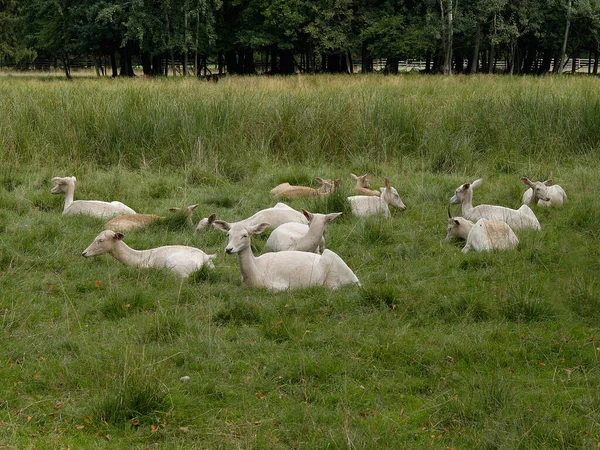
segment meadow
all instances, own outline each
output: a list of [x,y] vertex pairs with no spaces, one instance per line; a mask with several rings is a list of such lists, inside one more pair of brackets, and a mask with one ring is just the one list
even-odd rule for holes
[[[0,372],[0,448],[181,448],[597,448],[600,443],[600,198],[600,80],[589,77],[439,77],[408,74],[396,77],[366,76],[228,77],[215,84],[191,79],[98,79],[81,77],[69,82],[54,77],[0,77],[0,315],[3,327]],[[363,287],[330,291],[318,288],[278,293],[242,288],[237,258],[224,252],[228,237],[216,229],[194,235],[194,224],[211,213],[232,222],[275,204],[268,190],[281,182],[317,186],[314,177],[343,179],[340,190],[328,197],[290,200],[289,206],[314,212],[344,212],[327,228],[326,245],[341,256],[359,277]],[[202,270],[183,281],[168,271],[129,268],[108,256],[86,259],[80,254],[103,228],[102,219],[61,216],[64,197],[50,194],[52,176],[77,176],[75,199],[120,200],[138,212],[166,215],[169,207],[197,204],[193,225],[178,215],[124,237],[125,242],[138,249],[170,244],[192,245],[217,255],[214,272]],[[445,241],[448,200],[460,184],[483,178],[483,185],[474,191],[474,204],[487,203],[519,208],[525,187],[519,179],[525,175],[534,181],[552,178],[566,190],[570,201],[562,208],[533,207],[543,230],[520,232],[516,251],[462,254],[460,242]],[[345,197],[351,194],[350,172],[368,175],[375,190],[389,177],[408,210],[392,212],[392,219],[352,217]],[[267,232],[253,238],[254,254],[262,253]]]

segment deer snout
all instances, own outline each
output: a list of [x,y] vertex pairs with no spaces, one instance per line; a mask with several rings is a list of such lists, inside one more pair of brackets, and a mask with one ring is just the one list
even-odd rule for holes
[[227,254],[231,254],[233,252],[233,248],[231,247],[226,247],[225,251]]
[[82,252],[82,256],[87,258],[88,257],[87,252],[87,250],[86,250]]

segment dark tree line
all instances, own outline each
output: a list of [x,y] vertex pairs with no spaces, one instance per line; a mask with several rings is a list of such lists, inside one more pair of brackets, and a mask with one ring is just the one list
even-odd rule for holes
[[397,73],[400,60],[416,59],[425,60],[428,72],[459,73],[494,72],[501,61],[504,71],[515,74],[528,73],[561,72],[569,60],[574,71],[579,57],[595,61],[588,71],[596,73],[600,38],[600,0],[468,0],[363,0],[0,0],[0,60],[18,67],[28,67],[40,56],[51,58],[63,67],[68,78],[73,59],[84,56],[94,60],[98,73],[133,77],[136,65],[147,75],[189,74],[210,75],[210,69],[233,74],[253,74],[260,66],[266,73],[289,74],[300,72],[355,72],[353,61],[359,60],[362,72],[374,71],[374,61],[384,60],[386,73]]

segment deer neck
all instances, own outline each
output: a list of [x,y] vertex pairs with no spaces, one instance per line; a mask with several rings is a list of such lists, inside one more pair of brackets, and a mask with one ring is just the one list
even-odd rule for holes
[[258,278],[255,259],[250,245],[237,253],[242,277],[243,284],[250,286],[256,286]]
[[142,251],[133,249],[123,242],[119,241],[115,247],[111,252],[111,254],[114,258],[127,265],[132,266],[142,266],[147,257],[148,250],[142,250]]
[[301,251],[306,251],[311,252],[318,247],[320,243],[324,233],[326,224],[324,220],[316,220],[311,223],[307,232],[304,236],[298,238],[296,250]]
[[68,187],[67,191],[65,194],[64,211],[65,211],[70,207],[73,202],[74,198],[74,191],[75,187],[74,184],[69,184]]

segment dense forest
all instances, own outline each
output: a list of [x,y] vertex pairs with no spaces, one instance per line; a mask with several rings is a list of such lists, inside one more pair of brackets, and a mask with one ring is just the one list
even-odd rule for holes
[[257,73],[288,74],[303,72],[371,72],[375,70],[397,73],[400,60],[423,60],[423,71],[448,73],[503,72],[512,74],[558,72],[580,69],[582,57],[589,73],[597,74],[600,36],[600,0],[472,0],[464,3],[458,0],[89,0],[0,0],[0,63],[21,70],[62,67],[69,78],[74,61],[84,59],[100,74],[116,76],[195,74],[209,77],[212,73],[249,74]]

